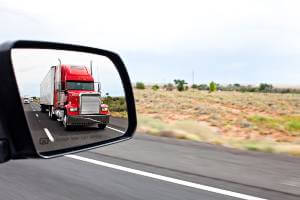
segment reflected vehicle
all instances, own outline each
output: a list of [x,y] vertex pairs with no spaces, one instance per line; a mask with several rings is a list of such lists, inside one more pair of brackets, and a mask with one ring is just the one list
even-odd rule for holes
[[25,97],[23,99],[24,104],[29,104],[30,103],[29,98]]
[[127,130],[128,126],[128,119],[126,99],[123,84],[119,73],[111,59],[103,55],[94,54],[90,53],[65,50],[47,49],[12,49],[12,61],[16,77],[20,92],[34,98],[33,103],[27,98],[26,102],[31,104],[23,104],[26,118],[32,137],[35,146],[40,155],[57,155],[57,151],[71,151],[70,149],[78,148],[84,146],[100,144],[123,136]]
[[41,112],[45,112],[48,110],[49,119],[57,120],[62,122],[66,130],[74,129],[80,126],[87,126],[95,124],[101,129],[104,129],[109,122],[110,113],[107,105],[101,102],[101,95],[100,91],[95,91],[94,86],[94,79],[91,70],[86,66],[60,64],[56,66],[52,66],[40,85],[40,102]]

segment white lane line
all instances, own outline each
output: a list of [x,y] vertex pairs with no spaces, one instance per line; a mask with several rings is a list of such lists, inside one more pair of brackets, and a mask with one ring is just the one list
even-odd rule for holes
[[37,114],[34,115],[37,117],[39,117],[39,115]]
[[47,128],[44,128],[44,130],[46,134],[51,142],[54,142],[54,139],[50,132]]
[[182,180],[169,177],[156,174],[139,170],[134,169],[121,166],[104,162],[92,159],[79,156],[75,155],[64,155],[67,157],[79,160],[97,165],[98,165],[119,170],[147,177],[177,184],[202,190],[215,193],[233,197],[242,199],[247,200],[265,200],[267,199],[260,198],[253,196],[247,195],[240,193],[230,191],[212,187],[195,183]]
[[110,129],[121,133],[125,133],[125,132],[111,127],[107,126],[106,127]]

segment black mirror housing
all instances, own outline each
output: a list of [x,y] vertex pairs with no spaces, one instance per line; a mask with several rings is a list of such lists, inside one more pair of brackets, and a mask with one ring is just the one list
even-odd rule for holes
[[[0,48],[0,105],[0,162],[4,162],[10,159],[39,158],[50,158],[66,154],[79,152],[130,139],[133,135],[137,125],[136,112],[132,87],[127,70],[120,56],[113,52],[105,50],[89,47],[67,44],[36,41],[24,41],[20,41],[8,42],[1,45]],[[122,136],[104,141],[71,148],[52,151],[47,154],[40,155],[35,148],[28,124],[26,118],[19,91],[11,56],[11,49],[43,49],[64,50],[94,54],[108,57],[116,67],[124,88],[126,100],[128,119],[128,127],[126,132]]]

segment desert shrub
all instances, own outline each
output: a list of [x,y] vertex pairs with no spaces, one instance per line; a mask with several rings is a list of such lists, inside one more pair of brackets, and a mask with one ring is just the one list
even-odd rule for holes
[[186,86],[185,85],[184,90],[188,90],[189,88],[190,87]]
[[137,82],[136,85],[136,89],[145,89],[145,87],[144,83],[140,82]]
[[206,84],[200,84],[199,86],[198,84],[198,89],[201,90],[209,90],[209,86]]
[[198,85],[196,84],[192,84],[191,88],[193,89],[197,89],[198,87]]
[[178,91],[184,91],[185,89],[185,85],[188,84],[184,81],[186,80],[183,80],[175,79],[174,82]]
[[174,85],[171,83],[167,83],[169,84],[166,84],[162,87],[168,91],[172,91],[174,89]]
[[270,84],[265,83],[261,83],[259,86],[259,91],[264,92],[271,92],[273,88],[274,87]]
[[155,91],[159,89],[159,86],[156,84],[152,86],[152,90],[154,90]]
[[211,92],[215,92],[217,89],[217,84],[216,83],[212,81],[209,86],[209,91]]
[[258,88],[256,87],[250,86],[252,85],[249,85],[245,86],[241,86],[237,89],[236,90],[236,91],[245,92],[257,92],[258,90]]
[[221,85],[222,91],[232,91],[247,92],[258,92],[259,88],[257,87],[255,87],[251,85],[243,85],[236,83],[234,84],[229,84],[225,86]]
[[127,111],[127,109],[126,102],[124,97],[114,97],[108,96],[102,99],[102,103],[107,104],[109,108],[110,111],[115,112],[122,112]]
[[300,120],[299,120],[293,119],[295,120],[291,120],[286,124],[288,125],[286,125],[288,130],[293,131],[300,131]]

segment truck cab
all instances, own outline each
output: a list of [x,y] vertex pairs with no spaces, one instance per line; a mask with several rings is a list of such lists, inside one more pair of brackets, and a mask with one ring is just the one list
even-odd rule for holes
[[96,91],[94,87],[95,85],[94,79],[91,72],[86,66],[64,65],[60,65],[58,66],[54,66],[50,69],[53,71],[53,103],[54,104],[47,106],[50,119],[58,119],[58,121],[62,121],[66,129],[68,129],[80,126],[86,126],[90,125],[97,124],[100,129],[104,129],[109,122],[110,113],[106,104],[102,104],[101,99],[101,91]]

